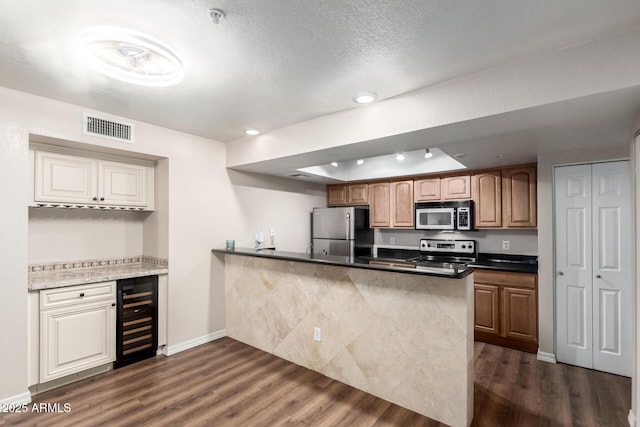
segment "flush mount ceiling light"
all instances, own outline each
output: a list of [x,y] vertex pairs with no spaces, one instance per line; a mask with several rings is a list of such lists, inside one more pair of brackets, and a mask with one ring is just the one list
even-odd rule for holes
[[433,153],[431,153],[429,149],[425,149],[424,159],[428,159],[433,157]]
[[357,165],[359,166],[363,164],[364,164],[364,160],[362,159],[358,159],[356,162]]
[[362,92],[353,97],[353,101],[359,104],[366,104],[374,102],[377,98],[377,94],[376,94],[372,92]]
[[338,167],[338,163],[336,162],[331,162],[331,165],[334,167]]
[[396,160],[401,161],[405,159],[405,157],[403,153],[398,153],[396,156]]
[[260,131],[254,128],[249,128],[245,130],[245,134],[252,136],[255,136],[260,134]]
[[124,28],[107,26],[99,26],[86,29],[77,37],[77,50],[90,67],[99,72],[112,78],[132,84],[161,87],[173,85],[178,83],[184,78],[184,70],[181,62],[177,55],[167,46],[159,40],[142,33]]

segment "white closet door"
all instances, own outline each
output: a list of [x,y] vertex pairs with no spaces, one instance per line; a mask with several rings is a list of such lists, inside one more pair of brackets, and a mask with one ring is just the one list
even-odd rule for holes
[[556,266],[556,347],[558,361],[627,376],[632,375],[632,320],[633,300],[631,274],[631,186],[630,165],[628,161],[620,161],[577,166],[557,167],[555,172]]
[[556,229],[556,281],[557,361],[590,368],[593,368],[592,325],[592,268],[591,191],[591,165],[576,165],[555,168],[555,207]]
[[631,334],[633,297],[631,275],[631,185],[630,165],[628,161],[592,164],[593,199],[593,270],[594,368],[600,370],[627,376],[632,375],[632,358],[633,352]]

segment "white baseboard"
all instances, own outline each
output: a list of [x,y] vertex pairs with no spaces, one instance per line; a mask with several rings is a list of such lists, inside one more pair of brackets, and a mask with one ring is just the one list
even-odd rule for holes
[[629,426],[631,427],[635,427],[636,425],[637,420],[632,408],[629,411],[628,418]]
[[556,363],[556,359],[555,354],[551,353],[545,352],[538,350],[537,355],[537,360],[550,363]]
[[31,399],[31,394],[28,390],[27,392],[14,396],[1,400],[0,401],[0,412],[2,412],[2,408],[7,408],[13,406],[17,406],[25,404],[30,404],[32,400]]
[[192,348],[215,340],[222,338],[226,336],[226,329],[223,329],[204,336],[200,337],[190,340],[174,345],[166,345],[163,351],[165,355],[170,356],[175,354]]

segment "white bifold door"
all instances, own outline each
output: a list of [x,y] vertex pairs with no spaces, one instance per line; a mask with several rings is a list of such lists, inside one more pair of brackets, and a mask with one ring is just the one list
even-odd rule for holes
[[556,320],[556,353],[557,361],[631,377],[633,352],[632,327],[631,231],[631,174],[629,160],[562,167],[555,168]]

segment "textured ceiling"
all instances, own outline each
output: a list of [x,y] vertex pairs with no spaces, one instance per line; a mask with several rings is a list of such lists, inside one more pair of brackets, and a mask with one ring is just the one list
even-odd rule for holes
[[[375,91],[384,99],[464,75],[597,38],[640,24],[640,2],[636,0],[501,0],[466,1],[388,0],[316,1],[306,0],[227,0],[211,1],[189,0],[56,0],[0,0],[0,86],[3,86],[223,141],[241,139],[246,126],[268,131],[338,111],[355,107],[350,98],[358,91]],[[180,55],[185,67],[185,79],[179,85],[166,88],[138,87],[109,79],[87,68],[72,55],[72,41],[84,28],[96,25],[115,25],[142,31],[164,41]],[[207,14],[211,6],[225,10],[228,19],[215,26]]]

